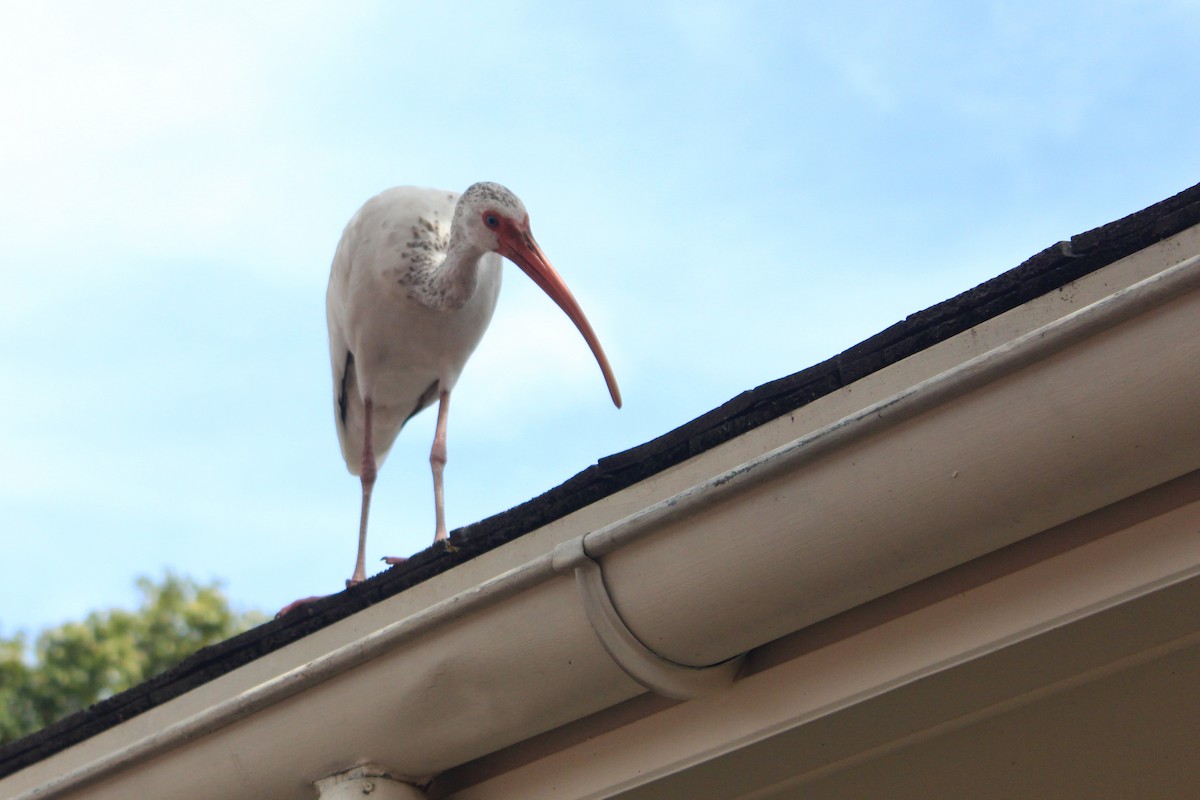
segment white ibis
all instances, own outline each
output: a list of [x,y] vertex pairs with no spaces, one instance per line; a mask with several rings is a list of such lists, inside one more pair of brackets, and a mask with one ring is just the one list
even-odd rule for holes
[[431,459],[436,520],[435,542],[447,539],[443,490],[449,399],[466,361],[481,339],[492,316],[501,285],[501,255],[516,264],[571,318],[597,359],[616,407],[621,405],[619,389],[603,349],[576,300],[534,240],[525,206],[512,192],[499,184],[483,182],[470,186],[460,197],[449,191],[399,186],[369,199],[348,223],[334,255],[327,295],[327,310],[337,431],[347,468],[361,478],[362,494],[357,559],[350,586],[365,579],[365,547],[371,496],[377,472],[406,420],[437,401],[438,415]]

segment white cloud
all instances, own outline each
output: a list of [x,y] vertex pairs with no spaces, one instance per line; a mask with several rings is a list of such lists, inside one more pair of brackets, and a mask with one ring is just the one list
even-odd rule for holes
[[[290,266],[316,248],[310,211],[295,209],[296,196],[316,195],[304,166],[309,145],[288,135],[288,107],[300,87],[278,88],[297,51],[318,59],[353,14],[340,14],[333,4],[274,3],[270,4],[113,2],[6,4],[0,15],[0,101],[6,113],[0,134],[0,200],[2,268],[9,288],[0,308],[14,314],[53,300],[54,282],[113,283],[165,261],[217,259],[281,274],[271,256]],[[54,274],[40,271],[45,263],[54,263]]]

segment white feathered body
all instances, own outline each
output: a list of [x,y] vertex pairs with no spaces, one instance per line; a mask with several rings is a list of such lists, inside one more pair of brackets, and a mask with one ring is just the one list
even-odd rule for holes
[[381,464],[408,418],[437,400],[439,392],[452,390],[467,360],[480,341],[493,315],[501,284],[501,258],[496,253],[473,250],[455,253],[454,268],[446,271],[451,226],[458,194],[449,191],[400,186],[370,198],[348,223],[335,253],[326,300],[337,432],[349,472],[359,474],[362,462],[364,396],[372,397],[372,440],[377,466]]

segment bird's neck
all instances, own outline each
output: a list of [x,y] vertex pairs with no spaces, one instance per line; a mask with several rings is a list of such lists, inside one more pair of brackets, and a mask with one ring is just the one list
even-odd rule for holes
[[452,229],[443,259],[431,259],[423,264],[413,263],[413,274],[408,286],[409,295],[426,307],[442,311],[454,311],[465,305],[474,294],[478,285],[480,261],[485,252],[468,243],[464,237],[455,236]]

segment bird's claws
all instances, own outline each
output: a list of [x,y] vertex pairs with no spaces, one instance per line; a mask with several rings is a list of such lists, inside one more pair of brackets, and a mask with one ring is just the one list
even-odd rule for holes
[[[433,544],[433,549],[438,552],[449,553],[459,552],[460,548],[450,543],[449,539],[436,539]],[[381,559],[386,564],[393,566],[405,563],[409,560],[409,557],[396,557],[388,556]]]
[[279,619],[301,607],[318,600],[323,599],[326,595],[311,596],[293,601],[284,607],[275,615],[275,619]]

